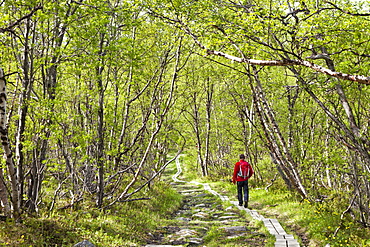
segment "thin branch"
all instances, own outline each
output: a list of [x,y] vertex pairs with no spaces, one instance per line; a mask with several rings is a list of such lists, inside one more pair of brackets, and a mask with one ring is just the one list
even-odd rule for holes
[[231,69],[243,74],[247,75],[249,73],[240,70],[229,65],[216,60],[209,57],[210,56],[205,56],[199,53],[195,52],[195,54],[204,58],[218,64]]
[[84,200],[83,199],[82,197],[78,198],[77,200],[73,200],[71,203],[60,208],[57,209],[59,210],[63,210],[74,207],[74,205]]
[[71,0],[71,3],[73,3],[84,6],[95,9],[100,9],[96,6],[95,6],[87,4],[80,2],[76,2],[78,1]]
[[122,170],[121,170],[110,176],[106,179],[105,184],[109,184],[111,181],[112,180],[117,176],[126,172],[132,168],[137,165],[137,163],[133,163],[133,164],[129,166]]
[[201,48],[206,50],[207,54],[212,55],[220,56],[232,61],[240,63],[245,63],[253,65],[266,66],[294,66],[294,65],[306,67],[316,71],[339,79],[351,81],[360,83],[370,85],[370,77],[359,75],[353,75],[340,72],[333,71],[329,69],[305,60],[293,60],[289,59],[277,60],[260,60],[243,58],[234,56],[220,51],[212,50],[208,48],[200,42],[197,36],[193,33],[192,33],[188,27],[183,25],[181,28],[184,32],[191,36],[196,44]]
[[7,27],[3,28],[0,28],[0,33],[2,33],[9,32],[14,33],[14,32],[13,28],[18,25],[25,19],[29,18],[30,17],[37,11],[43,8],[42,6],[36,6],[30,13],[22,17],[11,24]]
[[325,2],[331,5],[336,9],[342,12],[343,13],[353,16],[370,16],[370,13],[353,13],[349,11],[344,10],[339,7],[333,3],[328,1]]

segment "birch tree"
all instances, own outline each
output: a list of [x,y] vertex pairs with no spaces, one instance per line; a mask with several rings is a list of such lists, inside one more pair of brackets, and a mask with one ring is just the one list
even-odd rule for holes
[[[6,188],[7,184],[2,171],[0,172],[1,182],[1,199],[5,209],[5,213],[9,216],[10,215],[17,220],[20,217],[23,204],[23,188],[24,182],[23,169],[23,154],[19,151],[22,147],[24,127],[24,120],[27,110],[27,103],[23,104],[29,97],[29,93],[32,86],[32,79],[28,77],[29,75],[30,66],[29,53],[33,52],[26,41],[24,52],[24,62],[22,67],[23,71],[26,76],[21,88],[19,114],[20,115],[18,129],[16,133],[16,147],[15,158],[13,151],[10,147],[11,143],[9,139],[9,130],[8,132],[9,122],[8,118],[12,115],[7,113],[7,88],[6,81],[3,69],[1,67],[1,79],[2,87],[1,111],[2,109],[1,131],[4,154],[8,171],[10,184],[10,188]],[[31,29],[32,17],[36,12],[42,8],[41,6],[32,7],[26,12],[21,12],[19,16],[14,17],[13,13],[9,13],[9,8],[11,9],[16,6],[12,6],[6,5],[1,7],[8,10],[4,12],[6,18],[4,19],[9,22],[4,24],[7,25],[0,29],[2,33],[6,34],[5,39],[10,40],[19,37],[16,30],[23,24],[29,28],[25,33],[25,35],[32,33]],[[6,197],[10,195],[11,201],[11,207],[10,207]],[[18,59],[23,60],[19,55]],[[11,63],[9,60],[9,66]]]
[[[20,216],[21,211],[20,206],[20,196],[18,188],[19,182],[17,178],[16,169],[13,157],[13,152],[10,146],[8,127],[7,110],[7,100],[6,81],[4,77],[5,76],[2,68],[0,68],[0,86],[2,90],[0,94],[0,117],[0,132],[6,165],[8,170],[9,178],[11,184],[10,189],[11,203],[12,209],[11,216],[17,220]],[[3,193],[1,197],[4,204],[6,214],[10,213],[7,199]],[[1,179],[3,184],[1,188],[4,188],[5,181],[3,176]],[[5,193],[5,191],[2,192]]]

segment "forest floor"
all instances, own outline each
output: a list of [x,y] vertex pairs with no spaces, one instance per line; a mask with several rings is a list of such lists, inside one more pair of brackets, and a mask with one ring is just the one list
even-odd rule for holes
[[172,219],[168,220],[165,225],[155,231],[148,234],[147,247],[162,246],[168,245],[175,246],[209,246],[265,246],[268,238],[266,233],[262,232],[247,220],[245,213],[232,206],[225,208],[219,198],[203,189],[203,186],[191,185],[183,183],[172,183],[175,189],[183,195],[183,204],[174,214]]

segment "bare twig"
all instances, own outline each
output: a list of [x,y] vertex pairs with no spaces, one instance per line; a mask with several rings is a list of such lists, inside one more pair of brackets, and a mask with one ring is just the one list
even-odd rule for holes
[[142,200],[151,200],[151,198],[137,198],[133,199],[129,199],[117,201],[120,202],[128,202]]

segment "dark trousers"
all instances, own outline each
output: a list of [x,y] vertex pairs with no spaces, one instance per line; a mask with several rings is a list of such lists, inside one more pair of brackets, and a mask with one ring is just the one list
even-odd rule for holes
[[239,204],[242,204],[243,202],[243,191],[244,193],[244,201],[247,202],[248,202],[249,198],[249,191],[248,184],[248,180],[245,181],[237,182],[237,186],[238,198]]

